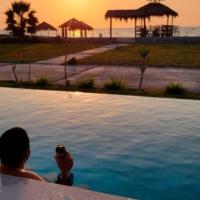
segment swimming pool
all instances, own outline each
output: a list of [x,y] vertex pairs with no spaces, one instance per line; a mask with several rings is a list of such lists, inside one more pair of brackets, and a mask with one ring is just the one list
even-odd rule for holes
[[86,185],[92,190],[141,199],[198,199],[200,195],[200,101],[151,98],[100,94],[91,94],[75,92],[71,93],[66,92],[31,90],[0,88],[0,133],[13,126],[21,126],[28,130],[31,140],[32,154],[27,167],[36,171],[45,177],[53,180],[58,172],[53,158],[54,154],[54,147],[59,143],[64,143],[69,151],[73,154],[75,160],[75,164],[73,172],[75,176],[75,185]]

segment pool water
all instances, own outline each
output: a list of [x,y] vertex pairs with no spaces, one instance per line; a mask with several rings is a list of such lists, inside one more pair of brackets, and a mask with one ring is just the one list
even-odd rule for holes
[[158,199],[166,200],[169,199],[199,199],[200,193],[200,101],[153,98],[99,94],[93,94],[74,92],[62,92],[0,88],[0,133],[13,126],[20,126],[25,128],[30,135],[32,151],[27,167],[35,171],[48,179],[53,180],[58,172],[54,159],[54,149],[57,144],[63,143],[72,154],[75,161],[73,172],[75,177],[75,186],[84,185],[93,190],[145,200]]

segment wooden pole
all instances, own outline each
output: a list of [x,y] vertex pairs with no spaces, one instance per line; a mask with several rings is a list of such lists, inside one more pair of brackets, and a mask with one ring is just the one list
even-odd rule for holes
[[137,18],[135,18],[135,39],[136,37],[136,32],[137,22]]
[[68,31],[66,26],[65,28],[65,36],[67,39],[68,35]]
[[31,62],[29,61],[28,74],[28,81],[31,81]]
[[66,88],[68,86],[67,75],[67,54],[66,52],[65,58],[64,71],[64,75]]
[[146,19],[144,17],[144,28],[146,28]]
[[169,29],[169,16],[167,16],[167,23],[166,36],[170,36]]
[[169,24],[169,16],[167,16],[167,27]]
[[174,29],[175,27],[173,25],[173,15],[172,18],[171,24],[172,30],[172,36],[174,36]]
[[62,27],[62,37],[64,37],[64,27]]
[[112,38],[112,16],[110,19],[110,38]]

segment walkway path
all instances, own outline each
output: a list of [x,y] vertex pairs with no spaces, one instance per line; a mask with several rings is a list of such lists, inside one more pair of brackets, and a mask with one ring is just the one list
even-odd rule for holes
[[[67,55],[67,58],[68,60],[72,58],[72,57],[76,57],[76,59],[80,59],[85,58],[91,56],[95,54],[102,53],[106,51],[114,49],[118,46],[126,46],[129,44],[110,44],[112,45],[108,45],[97,48],[92,49],[83,51],[81,52],[76,53]],[[45,60],[36,62],[38,64],[48,64],[59,65],[64,63],[65,61],[65,56],[60,56],[58,57],[57,57],[50,59]]]
[[[184,87],[191,91],[200,92],[200,70],[195,69],[173,68],[159,68],[151,67],[145,72],[144,83],[144,89],[160,89],[165,87],[169,83],[174,82],[178,82],[182,83]],[[69,79],[74,82],[81,79],[89,77],[94,77],[96,82],[98,86],[103,86],[105,82],[109,81],[111,77],[121,77],[127,80],[128,84],[128,87],[137,88],[139,80],[140,75],[138,67],[113,66],[69,66],[68,71]],[[60,84],[64,85],[64,67],[61,65],[49,65],[33,64],[31,71],[31,77],[33,80],[42,75],[45,75],[49,80],[54,81]],[[6,67],[0,67],[0,80],[14,80],[11,68],[8,66]],[[28,80],[28,69],[27,65],[18,65],[16,71],[19,79]]]
[[[144,77],[144,88],[149,89],[161,89],[165,88],[167,84],[174,82],[182,83],[184,87],[191,91],[200,92],[200,70],[195,69],[175,68],[166,68],[168,67],[162,68],[150,67],[150,68],[146,70]],[[124,78],[127,82],[127,86],[131,88],[137,88],[138,86],[140,76],[140,72],[138,68],[139,67],[113,66],[97,66],[96,68],[92,68],[88,70],[77,75],[71,77],[70,79],[73,81],[80,80],[87,77],[94,77],[96,82],[98,86],[103,86],[105,82],[109,81],[112,77],[117,77]],[[65,82],[59,81],[63,84]]]

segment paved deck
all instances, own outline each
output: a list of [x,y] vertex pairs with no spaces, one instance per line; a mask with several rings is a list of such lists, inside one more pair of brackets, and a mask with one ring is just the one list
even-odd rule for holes
[[3,200],[128,200],[128,198],[116,196],[100,193],[95,192],[84,189],[73,187],[64,186],[60,185],[41,182],[23,178],[8,176],[7,176],[0,174],[0,199]]

